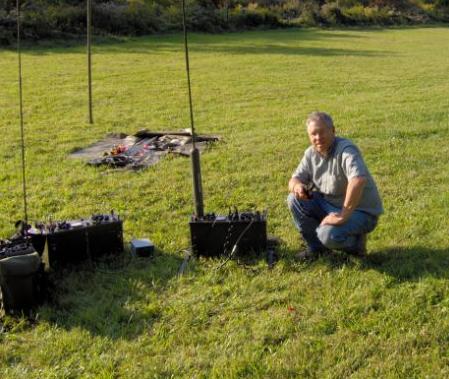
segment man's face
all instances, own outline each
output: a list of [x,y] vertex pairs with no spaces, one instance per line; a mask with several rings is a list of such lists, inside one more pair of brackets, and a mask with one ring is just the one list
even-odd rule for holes
[[309,123],[307,129],[308,135],[311,143],[317,152],[324,155],[327,153],[335,138],[335,128],[329,128],[324,122],[320,121],[313,121]]

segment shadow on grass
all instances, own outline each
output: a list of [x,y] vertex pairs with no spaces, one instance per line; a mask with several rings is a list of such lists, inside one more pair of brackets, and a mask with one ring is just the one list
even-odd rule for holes
[[297,252],[288,249],[283,251],[280,258],[285,261],[294,268],[299,264],[304,266],[311,265],[315,262],[327,264],[330,268],[338,269],[344,266],[357,267],[363,270],[375,270],[389,276],[398,282],[411,281],[417,281],[424,277],[429,277],[449,279],[449,249],[433,249],[421,246],[416,246],[408,248],[398,247],[393,247],[379,251],[370,252],[367,256],[362,258],[356,257],[340,252],[333,252],[327,255],[321,256],[318,260],[313,262],[299,263],[294,259]]
[[[311,41],[321,42],[328,40],[342,39],[347,40],[354,39],[354,44],[360,45],[358,41],[364,35],[336,30],[302,29],[289,29],[287,30],[272,30],[260,32],[227,33],[220,35],[214,35],[194,33],[189,36],[189,48],[194,53],[246,54],[266,54],[310,56],[366,56],[370,57],[379,56],[390,56],[394,53],[390,51],[367,50],[314,47],[302,47],[300,42]],[[165,52],[171,53],[176,52],[183,53],[182,45],[183,41],[181,34],[141,37],[118,41],[102,41],[94,47],[94,54],[151,54]],[[28,46],[25,50],[26,54],[39,55],[60,54],[85,54],[83,45],[76,42],[54,41],[53,46],[51,41],[43,41],[40,46]]]
[[204,45],[194,46],[191,50],[198,52],[235,54],[240,55],[249,54],[253,55],[258,54],[288,55],[309,56],[364,56],[368,57],[385,56],[391,56],[393,53],[386,51],[369,50],[351,49],[328,48],[316,47],[285,46],[270,43],[265,45],[255,46],[238,46],[234,45],[226,46],[210,46]]
[[[353,49],[301,46],[301,42],[323,42],[328,40],[345,39],[354,39],[354,46],[359,46],[359,39],[364,37],[358,34],[344,33],[316,30],[298,30],[293,31],[274,31],[233,33],[216,36],[201,34],[192,34],[189,40],[189,50],[194,53],[242,55],[247,54],[265,54],[311,56],[391,56],[395,52],[388,51]],[[125,45],[121,44],[114,44],[98,46],[96,52],[108,54],[113,52],[131,54],[150,54],[164,52],[182,52],[182,41],[180,37],[168,40],[164,38],[160,41],[151,37],[134,40]]]
[[368,270],[373,269],[390,276],[399,282],[408,281],[416,281],[424,277],[449,278],[449,249],[433,249],[421,246],[415,246],[408,248],[398,247],[400,248],[393,247],[383,250],[371,253],[362,261],[362,268]]
[[[170,282],[176,279],[183,258],[158,251],[153,258],[134,258],[126,263],[121,269],[113,268],[107,265],[98,265],[93,269],[70,271],[55,280],[56,285],[52,292],[53,300],[47,305],[40,308],[40,319],[67,330],[80,328],[87,331],[91,334],[116,339],[120,338],[130,340],[145,332],[151,332],[152,325],[161,317],[164,295]],[[189,264],[189,270],[195,270],[195,263]]]
[[[173,284],[182,261],[180,256],[158,252],[153,259],[141,258],[135,259],[127,266],[120,270],[108,270],[107,267],[94,270],[72,271],[58,282],[54,304],[45,306],[40,309],[40,319],[67,330],[79,329],[87,331],[92,335],[110,338],[131,340],[144,333],[151,333],[153,324],[160,319],[164,311],[164,301],[168,288]],[[442,249],[438,250],[417,246],[409,248],[392,248],[370,253],[367,257],[360,259],[336,252],[322,257],[315,263],[298,264],[294,259],[295,251],[283,248],[279,249],[279,259],[285,261],[292,271],[302,270],[307,265],[324,264],[336,270],[346,265],[361,270],[375,270],[389,276],[398,282],[416,281],[423,277],[449,278],[449,250]],[[265,273],[267,268],[261,262],[266,256],[252,256],[237,262],[245,267],[250,275]],[[194,260],[189,263],[189,270],[194,273],[202,263]],[[217,260],[217,267],[221,264]]]
[[[365,38],[365,35],[383,32],[387,30],[410,30],[440,28],[449,28],[448,24],[440,23],[431,23],[429,24],[380,26],[375,25],[315,28],[290,26],[285,28],[241,31],[235,32],[225,32],[221,34],[211,34],[195,32],[189,32],[189,42],[194,43],[205,43],[209,45],[215,43],[235,43],[243,40],[256,41],[265,41],[270,38],[283,41],[292,39],[304,41],[334,39],[355,39]],[[133,52],[131,51],[123,51],[123,44],[136,44],[147,49],[148,54],[158,49],[157,45],[166,48],[171,46],[177,50],[177,45],[183,45],[183,35],[181,31],[161,34],[153,34],[139,37],[117,36],[93,36],[93,48],[100,51],[104,48],[124,52]],[[78,53],[85,54],[85,45],[86,37],[84,33],[77,34],[67,33],[58,38],[35,41],[22,41],[22,47],[29,54],[63,53],[65,49],[74,49]],[[3,47],[7,51],[16,52],[16,45]],[[144,53],[144,50],[135,52]],[[50,49],[51,52],[45,51]]]

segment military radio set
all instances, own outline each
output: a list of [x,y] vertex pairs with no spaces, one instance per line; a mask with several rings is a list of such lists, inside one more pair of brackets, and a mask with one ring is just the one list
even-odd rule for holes
[[258,211],[254,212],[240,212],[236,209],[230,212],[225,216],[216,215],[212,213],[207,214],[202,217],[195,215],[192,216],[189,223],[191,234],[191,243],[193,253],[198,256],[214,257],[223,256],[238,256],[245,253],[266,251],[267,245],[266,221],[267,217],[266,212],[262,213]]
[[88,218],[75,220],[43,223],[36,223],[35,227],[29,228],[26,232],[31,239],[32,243],[38,253],[42,256],[44,252],[48,254],[46,264],[51,268],[60,268],[97,260],[107,255],[115,255],[123,252],[123,223],[119,216],[115,214],[112,210],[110,214],[95,214]]
[[5,313],[12,314],[28,313],[45,297],[44,290],[46,279],[46,275],[50,270],[56,272],[81,265],[89,265],[106,257],[118,255],[124,250],[122,220],[112,212],[108,214],[97,214],[85,219],[51,222],[38,222],[33,227],[24,222],[17,222],[15,227],[20,227],[17,233],[8,240],[0,240],[0,305]]

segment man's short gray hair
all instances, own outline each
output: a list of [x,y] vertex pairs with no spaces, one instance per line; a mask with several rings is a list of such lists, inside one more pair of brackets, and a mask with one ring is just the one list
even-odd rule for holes
[[324,112],[315,111],[310,114],[309,115],[306,121],[306,126],[308,127],[311,122],[315,122],[320,121],[325,123],[329,128],[333,128],[334,126],[332,118],[330,115]]

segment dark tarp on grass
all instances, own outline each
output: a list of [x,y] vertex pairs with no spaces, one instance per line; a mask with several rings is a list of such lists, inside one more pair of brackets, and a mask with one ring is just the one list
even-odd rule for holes
[[[190,132],[153,132],[146,130],[142,130],[133,135],[119,134],[113,134],[109,135],[104,139],[93,144],[86,148],[73,152],[70,156],[74,158],[79,158],[87,160],[89,165],[98,166],[105,165],[111,167],[118,168],[141,169],[156,164],[165,154],[172,153],[189,156],[192,148],[192,138]],[[196,136],[196,145],[199,151],[203,151],[206,147],[208,143],[219,140],[219,136],[203,135]]]

